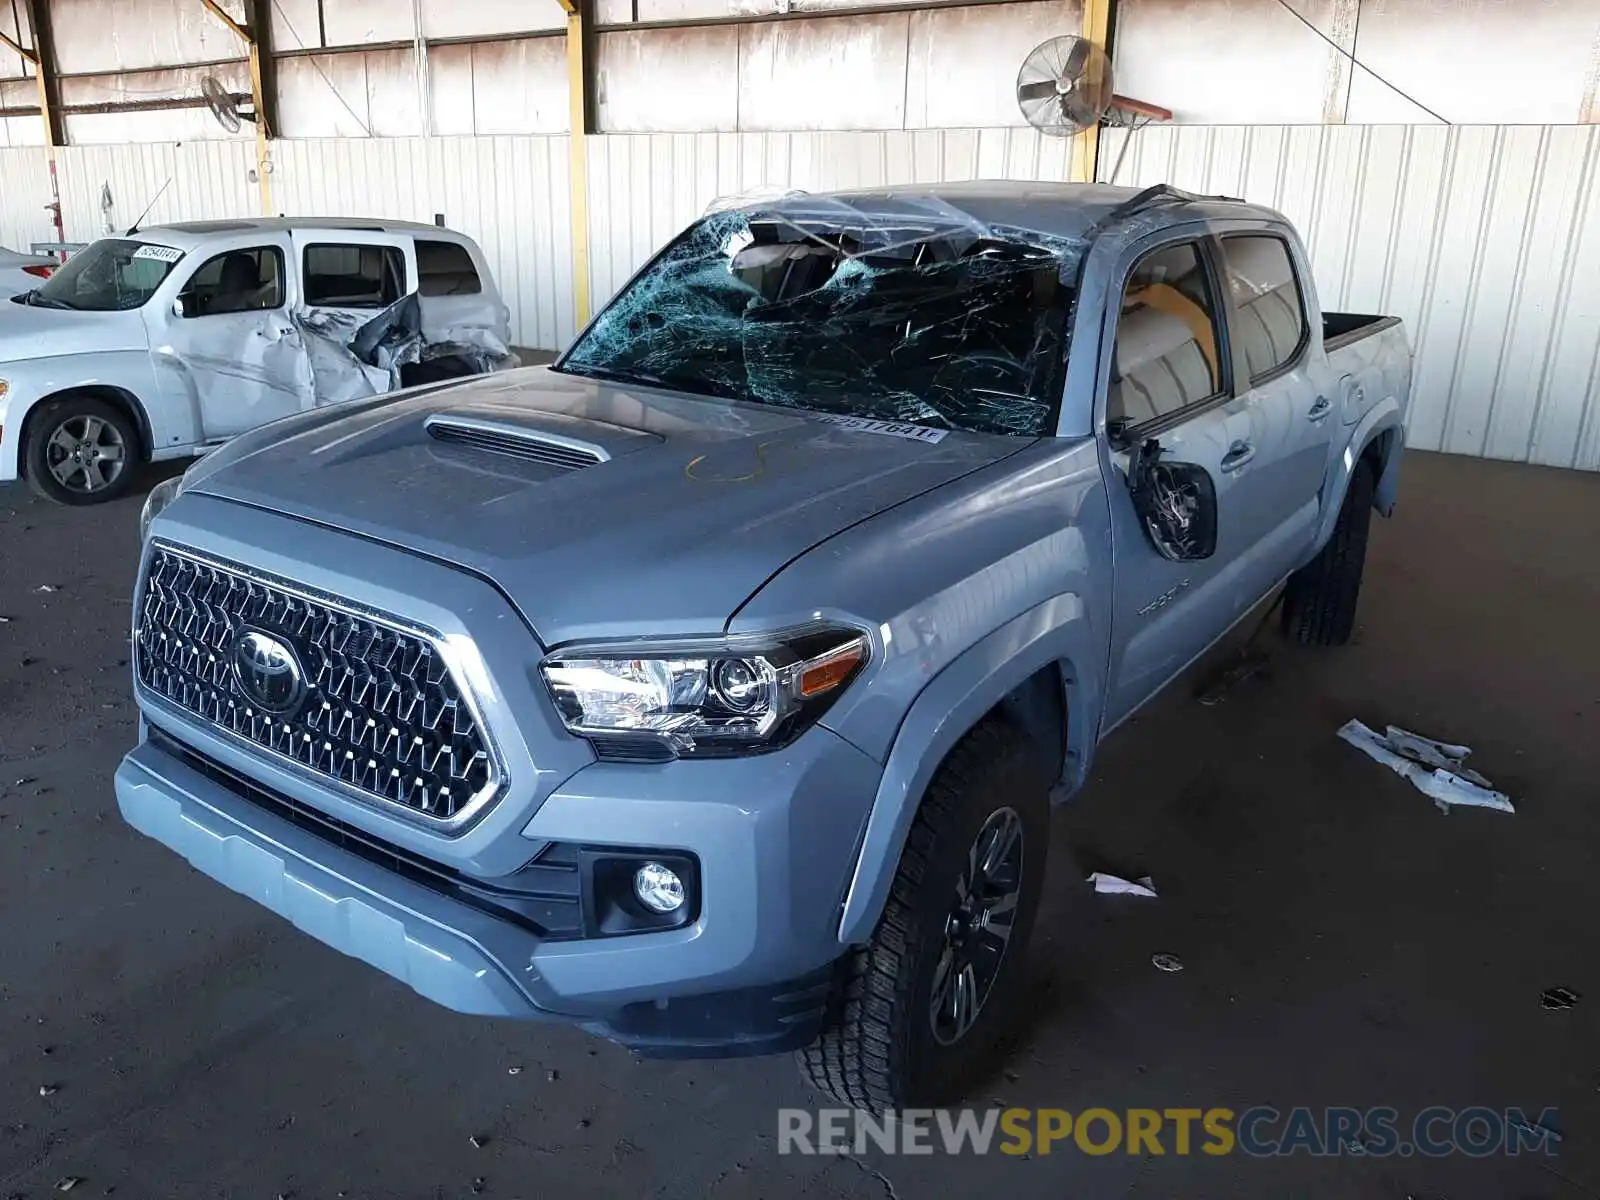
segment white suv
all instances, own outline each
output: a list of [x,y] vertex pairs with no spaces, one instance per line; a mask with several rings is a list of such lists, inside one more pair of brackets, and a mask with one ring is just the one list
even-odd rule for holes
[[75,255],[40,286],[0,303],[0,482],[24,477],[41,494],[68,505],[100,502],[121,493],[138,461],[195,456],[264,423],[326,404],[378,394],[403,386],[519,365],[509,350],[509,316],[478,245],[460,233],[434,226],[377,220],[249,219],[169,225],[101,239]]

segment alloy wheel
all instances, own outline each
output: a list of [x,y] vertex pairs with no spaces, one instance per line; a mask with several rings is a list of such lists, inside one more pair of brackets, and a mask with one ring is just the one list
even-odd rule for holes
[[971,1030],[992,990],[1010,940],[1022,886],[1024,832],[1020,816],[1011,807],[1002,807],[991,814],[972,843],[956,888],[955,900],[947,917],[931,989],[929,1013],[934,1039],[943,1045],[954,1045]]
[[62,420],[46,443],[46,464],[55,481],[69,491],[86,494],[105,490],[115,483],[127,466],[127,448],[121,433],[112,423],[94,415],[78,415]]

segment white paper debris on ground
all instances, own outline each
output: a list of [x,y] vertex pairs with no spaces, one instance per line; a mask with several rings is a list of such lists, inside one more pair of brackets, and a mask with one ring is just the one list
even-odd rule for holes
[[1121,894],[1139,896],[1149,898],[1158,898],[1150,876],[1141,877],[1136,883],[1110,874],[1095,872],[1089,876],[1087,881],[1091,883],[1098,894]]
[[1350,720],[1338,732],[1339,737],[1408,780],[1419,790],[1432,799],[1442,813],[1456,806],[1481,807],[1511,813],[1516,811],[1507,795],[1494,790],[1488,780],[1463,765],[1471,752],[1469,747],[1436,741],[1390,725],[1382,737],[1358,720]]

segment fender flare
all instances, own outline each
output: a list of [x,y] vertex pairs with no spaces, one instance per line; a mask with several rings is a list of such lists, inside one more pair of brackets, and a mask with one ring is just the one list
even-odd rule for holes
[[1388,397],[1376,404],[1351,431],[1342,453],[1331,465],[1325,485],[1325,500],[1314,544],[1313,555],[1325,545],[1332,533],[1356,464],[1374,440],[1390,430],[1396,431],[1396,438],[1381,467],[1377,506],[1386,516],[1392,511],[1401,449],[1404,441],[1404,427],[1402,410],[1396,398]]
[[1089,668],[1103,659],[1103,645],[1096,656],[1094,635],[1083,598],[1070,592],[1049,599],[1003,625],[957,656],[924,687],[910,708],[894,740],[865,827],[841,913],[838,941],[848,945],[868,940],[886,902],[908,833],[925,791],[941,763],[962,737],[1005,697],[1041,668],[1056,663],[1065,663],[1071,688],[1067,707],[1069,755],[1085,763],[1097,724],[1100,699],[1097,674]]

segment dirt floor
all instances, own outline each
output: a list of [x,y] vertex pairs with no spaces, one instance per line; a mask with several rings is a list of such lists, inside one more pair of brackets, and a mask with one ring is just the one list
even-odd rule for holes
[[[1559,1109],[1556,1157],[1245,1157],[1034,1154],[1027,1158],[779,1157],[776,1108],[816,1105],[785,1058],[714,1063],[643,1062],[577,1032],[453,1016],[222,889],[120,823],[110,789],[113,767],[137,734],[125,660],[140,494],[92,511],[48,507],[17,486],[0,492],[0,843],[0,1196],[43,1197],[73,1178],[75,1196],[312,1198],[505,1196],[768,1197],[1346,1197],[1534,1199],[1600,1196],[1600,966],[1594,922],[1600,909],[1600,641],[1592,627],[1600,605],[1600,477],[1416,454],[1407,459],[1399,516],[1375,527],[1357,645],[1337,653],[1291,650],[1270,627],[1255,637],[1270,665],[1207,708],[1184,680],[1102,748],[1091,786],[1058,816],[1050,892],[1035,943],[1036,1015],[1007,1072],[973,1102],[1062,1108],[1359,1106]],[[1517,801],[1519,812],[1439,811],[1409,786],[1334,737],[1351,716],[1472,744],[1475,765]],[[1095,867],[1155,878],[1158,901],[1096,896],[1081,881]],[[1541,992],[1560,985],[1582,995],[1568,1011],[1542,1009]],[[1179,955],[1182,973],[1154,970],[1152,953]]]

